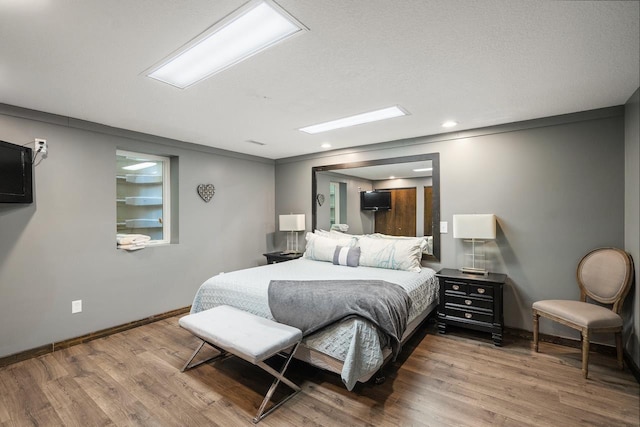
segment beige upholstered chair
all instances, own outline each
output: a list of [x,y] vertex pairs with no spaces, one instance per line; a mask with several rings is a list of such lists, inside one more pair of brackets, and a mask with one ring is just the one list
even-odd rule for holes
[[[592,251],[583,257],[577,268],[577,280],[581,294],[581,301],[561,300],[545,300],[535,302],[532,307],[533,313],[533,328],[534,350],[538,351],[539,317],[544,317],[581,331],[582,347],[582,371],[585,379],[588,375],[589,340],[592,333],[609,332],[615,333],[618,366],[623,369],[622,340],[621,336],[623,320],[619,314],[624,299],[629,291],[633,276],[633,262],[631,257],[623,250],[612,248],[600,248]],[[586,302],[587,298],[601,304],[613,305],[611,309],[603,306]]]

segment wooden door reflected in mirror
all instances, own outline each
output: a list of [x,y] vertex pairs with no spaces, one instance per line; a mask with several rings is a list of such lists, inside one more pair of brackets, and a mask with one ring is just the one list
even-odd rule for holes
[[374,232],[379,233],[397,236],[416,236],[416,188],[399,188],[397,189],[383,190],[391,192],[391,202],[392,210],[379,211],[375,212],[375,223]]

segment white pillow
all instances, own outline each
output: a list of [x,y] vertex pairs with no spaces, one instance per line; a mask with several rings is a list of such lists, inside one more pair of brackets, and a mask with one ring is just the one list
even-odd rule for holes
[[328,231],[320,229],[316,229],[313,233],[320,236],[325,237],[336,240],[348,238],[358,238],[359,236],[349,234],[334,230]]
[[420,242],[421,248],[423,252],[428,249],[429,245],[428,239],[433,237],[431,236],[416,237],[406,236],[399,236],[387,235],[380,233],[375,233],[368,236],[375,238],[392,239],[415,240],[415,239],[422,240],[422,242]]
[[433,255],[433,236],[425,236],[426,246],[426,247],[423,251],[423,253],[430,255]]
[[333,262],[334,253],[337,246],[343,246],[350,247],[355,246],[357,239],[350,237],[338,239],[326,237],[315,233],[307,232],[306,237],[307,243],[304,258],[321,261]]
[[422,251],[426,243],[424,238],[390,238],[366,236],[358,239],[358,245],[361,249],[359,264],[363,266],[411,271],[420,271],[421,267]]

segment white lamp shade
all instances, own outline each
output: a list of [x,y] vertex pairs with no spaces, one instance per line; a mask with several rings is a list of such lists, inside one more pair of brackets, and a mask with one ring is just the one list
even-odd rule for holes
[[496,239],[496,220],[494,214],[465,214],[463,215],[453,215],[453,237],[457,239]]
[[305,230],[305,214],[290,214],[288,215],[279,215],[279,231],[301,231]]

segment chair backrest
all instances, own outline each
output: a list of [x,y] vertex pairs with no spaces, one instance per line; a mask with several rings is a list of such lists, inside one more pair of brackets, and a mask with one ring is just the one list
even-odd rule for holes
[[624,299],[629,291],[633,276],[633,261],[629,254],[618,248],[599,248],[590,252],[582,258],[577,269],[577,280],[580,288],[582,301],[586,301],[586,295],[593,300],[603,304],[612,304],[614,312],[619,313]]

